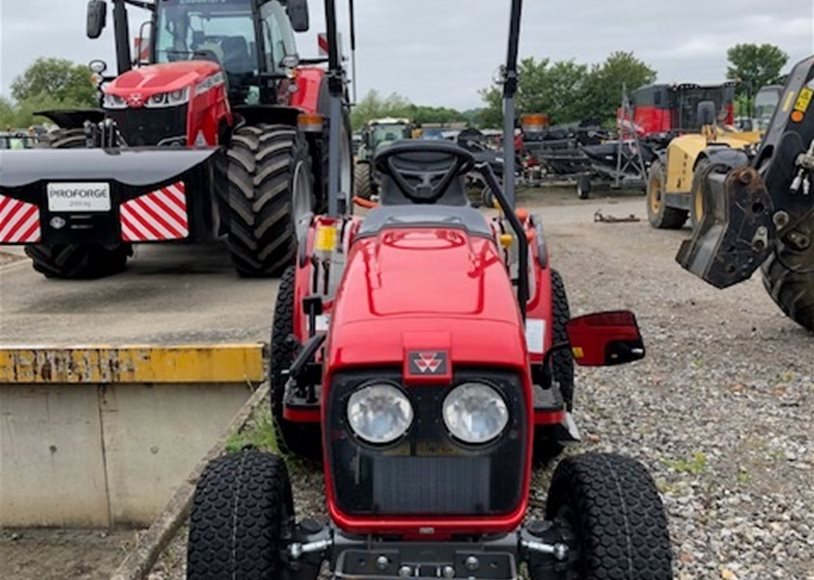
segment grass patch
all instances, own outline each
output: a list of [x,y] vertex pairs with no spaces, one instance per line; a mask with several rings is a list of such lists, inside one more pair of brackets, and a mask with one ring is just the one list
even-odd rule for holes
[[276,437],[274,422],[270,410],[267,405],[264,405],[256,411],[254,416],[241,431],[233,435],[227,440],[225,448],[228,453],[233,453],[238,452],[245,448],[253,448],[263,451],[279,453],[279,449]]
[[697,451],[689,458],[683,458],[672,460],[664,460],[665,465],[677,472],[681,473],[698,474],[702,473],[706,470],[708,463],[706,455],[702,451]]

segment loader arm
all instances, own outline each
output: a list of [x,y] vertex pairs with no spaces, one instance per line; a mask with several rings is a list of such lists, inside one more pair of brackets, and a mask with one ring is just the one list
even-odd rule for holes
[[[811,234],[806,226],[814,213],[814,91],[814,55],[796,65],[789,78],[779,104],[757,154],[750,165],[735,167],[719,164],[706,167],[701,177],[704,198],[709,210],[695,229],[692,238],[683,243],[676,258],[681,266],[716,287],[725,288],[749,279],[754,272],[779,246],[810,254]],[[813,262],[806,267],[814,268]]]

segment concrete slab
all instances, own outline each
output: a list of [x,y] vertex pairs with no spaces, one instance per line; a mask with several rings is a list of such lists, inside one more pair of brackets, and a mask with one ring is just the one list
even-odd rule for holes
[[0,389],[0,525],[44,526],[107,527],[110,523],[106,476],[101,435],[101,424],[96,387],[72,388],[55,388],[48,386],[3,385]]
[[117,525],[134,525],[149,522],[160,512],[177,487],[211,447],[231,420],[251,395],[251,389],[237,385],[196,384],[192,385],[112,385],[101,390],[100,401],[112,521]]
[[0,346],[43,344],[54,346],[99,343],[115,345],[132,344],[162,345],[231,342],[268,342],[279,279],[241,279],[234,273],[228,253],[222,244],[214,244],[143,246],[138,247],[127,271],[119,275],[92,281],[64,281],[47,279],[32,269],[28,259],[0,267]]

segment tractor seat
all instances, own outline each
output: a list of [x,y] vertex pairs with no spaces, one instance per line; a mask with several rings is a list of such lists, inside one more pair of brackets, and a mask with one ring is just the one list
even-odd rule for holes
[[252,60],[249,49],[248,43],[244,37],[240,36],[231,36],[223,39],[221,43],[221,48],[223,52],[223,66],[227,73],[236,74],[244,74],[253,72],[256,68],[256,62]]
[[[466,190],[465,175],[474,169],[475,161],[471,153],[451,142],[437,141],[399,140],[379,148],[374,160],[375,169],[381,174],[380,201],[381,206],[414,205],[455,206],[470,206]],[[428,190],[441,185],[447,172],[454,172],[449,182],[438,196],[431,196]],[[405,186],[417,189],[416,195],[426,195],[426,199],[416,198],[411,199],[404,191]]]
[[359,238],[379,235],[381,231],[390,228],[455,228],[465,230],[468,234],[493,239],[494,235],[491,227],[482,213],[470,207],[465,184],[465,174],[474,169],[475,160],[470,152],[453,143],[438,141],[401,140],[382,147],[377,153],[374,161],[376,170],[381,174],[380,206],[370,211],[363,221],[358,234]]

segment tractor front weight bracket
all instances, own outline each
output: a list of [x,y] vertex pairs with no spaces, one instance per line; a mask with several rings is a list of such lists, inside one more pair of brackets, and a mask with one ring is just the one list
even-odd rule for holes
[[315,580],[323,561],[330,561],[334,578],[362,580],[398,580],[402,578],[464,578],[478,580],[514,580],[519,577],[519,563],[524,562],[539,573],[538,578],[554,580],[561,577],[577,554],[568,546],[573,539],[566,528],[555,522],[533,522],[513,533],[466,541],[413,541],[381,540],[362,535],[348,535],[332,526],[308,518],[295,527],[285,553],[287,564],[295,580]]

